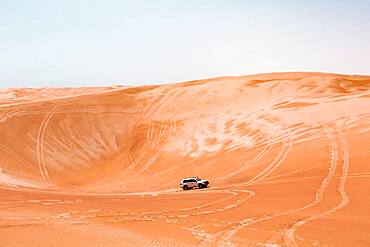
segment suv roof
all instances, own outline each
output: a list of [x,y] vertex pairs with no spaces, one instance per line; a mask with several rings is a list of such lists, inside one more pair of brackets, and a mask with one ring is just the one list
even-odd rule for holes
[[193,176],[195,177],[191,177],[183,178],[183,180],[186,179],[195,179],[200,177],[197,176]]

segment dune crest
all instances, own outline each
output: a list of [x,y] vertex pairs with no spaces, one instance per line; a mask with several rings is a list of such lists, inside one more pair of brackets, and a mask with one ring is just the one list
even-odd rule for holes
[[[121,246],[123,241],[128,245],[229,246],[313,246],[317,245],[350,246],[369,246],[370,212],[370,197],[367,189],[370,184],[370,150],[368,146],[370,138],[370,76],[361,76],[318,73],[274,73],[239,77],[225,77],[156,86],[61,89],[0,89],[0,225],[0,245],[38,245],[58,246],[57,240],[69,245],[90,246],[94,244]],[[210,180],[211,188],[182,192],[178,185],[181,178],[195,175]],[[46,229],[51,234],[43,236]]]

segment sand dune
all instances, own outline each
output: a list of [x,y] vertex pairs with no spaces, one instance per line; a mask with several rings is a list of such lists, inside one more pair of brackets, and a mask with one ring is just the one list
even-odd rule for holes
[[[2,89],[0,95],[0,246],[10,246],[301,246],[370,246],[370,165],[370,77],[319,73],[274,73],[237,77],[225,77],[156,86],[61,89]],[[210,188],[182,191],[178,185],[182,178],[195,175],[210,180]]]

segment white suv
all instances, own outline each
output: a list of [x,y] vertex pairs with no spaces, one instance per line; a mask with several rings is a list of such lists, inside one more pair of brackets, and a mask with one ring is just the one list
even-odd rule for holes
[[185,190],[198,187],[199,188],[207,188],[209,184],[209,181],[207,180],[203,180],[198,177],[189,177],[191,178],[186,178],[182,179],[180,183],[180,187]]

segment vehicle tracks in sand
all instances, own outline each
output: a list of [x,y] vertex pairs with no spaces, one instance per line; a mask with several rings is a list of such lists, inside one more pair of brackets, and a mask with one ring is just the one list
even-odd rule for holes
[[45,161],[44,145],[46,128],[49,122],[52,117],[59,109],[62,105],[58,105],[54,107],[53,107],[45,117],[42,122],[39,129],[37,137],[37,151],[36,149],[37,154],[37,158],[40,171],[40,173],[43,179],[49,183],[49,185],[53,186],[46,166]]
[[0,113],[1,114],[0,123],[4,123],[9,119],[14,116],[18,113],[23,112],[27,109],[29,108],[27,107],[20,107],[18,108],[6,111],[2,113]]
[[297,221],[292,224],[286,229],[283,232],[283,239],[284,243],[288,246],[298,246],[295,240],[295,233],[299,227],[313,221],[327,216],[345,207],[350,203],[350,199],[345,189],[346,181],[348,176],[349,166],[349,157],[347,143],[343,133],[340,129],[338,135],[342,149],[342,171],[337,189],[341,199],[340,203],[326,211],[317,214],[311,215],[311,216]]
[[[143,145],[135,159],[131,162],[121,175],[122,177],[126,176],[132,172],[139,164],[145,155],[152,144],[155,130],[155,124],[152,122],[150,122],[148,130],[146,133],[146,137]],[[149,112],[150,112],[154,109],[155,105],[150,103],[145,100],[146,105],[145,109],[142,113],[143,115],[143,119],[147,119],[147,116]],[[135,125],[139,121],[138,119],[135,121]]]
[[[240,189],[238,186],[235,186],[234,189],[229,189],[226,191],[234,193],[237,192],[236,196],[242,194],[240,193],[247,194],[249,195],[247,196],[243,196],[239,199],[221,208],[217,208],[217,209],[191,213],[192,214],[174,215],[164,216],[160,218],[186,218],[192,216],[198,216],[212,214],[219,213],[224,211],[233,209],[241,205],[245,202],[250,198],[254,196],[255,194],[253,191]],[[258,159],[254,159],[250,162],[248,162],[249,166],[259,161],[267,152],[269,148],[268,147],[268,143],[265,148],[257,155]],[[224,201],[226,201],[226,199],[221,199],[210,203],[203,205],[200,207],[193,208],[190,210],[198,209],[206,207],[220,203]],[[176,211],[167,211],[165,212],[161,211],[156,213],[176,213],[174,212]],[[180,212],[185,210],[178,210],[177,212]],[[216,190],[213,191],[216,192]]]
[[[292,144],[292,136],[288,133],[286,128],[282,128],[285,130],[285,135],[288,135],[288,141],[284,140],[282,144],[282,147],[279,153],[268,167],[270,170],[265,169],[261,172],[259,173],[253,178],[245,182],[235,184],[229,188],[227,189],[232,190],[237,190],[235,189],[243,190],[242,188],[246,186],[252,185],[260,180],[257,180],[253,179],[257,176],[259,177],[263,175],[263,178],[261,178],[261,180],[269,175],[270,174],[279,166],[283,163],[286,157],[290,150],[290,148]],[[211,243],[216,242],[219,237],[229,230],[220,230],[215,233],[211,234],[207,233],[206,235],[207,237],[202,239],[204,240],[198,245],[201,246],[209,246]],[[255,195],[255,191],[249,191],[248,189],[248,192],[252,193],[250,197],[252,197]],[[265,156],[264,148],[261,152],[261,156]],[[231,226],[232,227],[236,225],[234,222]],[[226,228],[230,230],[230,225]],[[255,161],[258,162],[262,157]],[[246,199],[243,203],[247,201]],[[278,120],[273,121],[277,122]]]
[[[58,111],[58,114],[62,114],[81,113],[98,113],[96,114],[103,113],[123,113],[134,114],[141,113],[140,109],[131,108],[121,108],[123,109],[118,108],[114,109],[104,108],[88,108],[84,109],[78,108],[80,107],[76,105],[76,109],[74,110],[70,109],[72,110],[65,109]],[[25,114],[26,115],[47,114],[48,112],[49,111],[39,110],[27,110],[21,112]]]
[[[323,179],[319,187],[316,191],[313,201],[299,208],[285,211],[273,214],[254,217],[248,218],[243,220],[239,222],[235,225],[228,229],[222,232],[221,236],[218,236],[222,244],[227,245],[232,245],[231,239],[241,228],[265,221],[273,219],[273,218],[285,216],[297,213],[319,205],[323,200],[325,191],[328,186],[333,179],[337,164],[337,144],[333,135],[329,129],[327,129],[327,135],[330,141],[331,150],[330,155],[330,159],[327,176]],[[281,236],[282,231],[278,231],[270,239],[269,245],[273,243],[275,238]],[[283,234],[287,231],[283,230]],[[288,234],[292,234],[291,232]]]
[[[157,137],[153,141],[154,131],[154,125],[151,125],[149,130],[147,134],[146,140],[144,143],[144,145],[139,154],[135,159],[125,171],[126,176],[130,172],[142,162],[144,158],[151,146],[159,147],[157,151],[144,163],[140,169],[138,174],[134,175],[133,179],[138,176],[142,173],[146,171],[150,166],[152,166],[163,151],[163,146],[173,135],[175,131],[176,127],[176,122],[173,120],[166,120],[160,129]],[[164,141],[163,137],[167,131],[169,127],[169,132]],[[164,144],[160,145],[161,142],[164,142]]]
[[[108,212],[107,218],[113,218],[113,220],[118,220],[117,217],[121,217],[121,220],[128,221],[134,220],[155,221],[164,221],[168,223],[174,222],[178,222],[178,220],[185,219],[191,216],[199,216],[212,214],[219,213],[224,211],[233,209],[241,205],[247,201],[247,200],[255,195],[255,192],[239,188],[247,184],[243,183],[233,187],[226,190],[209,190],[210,193],[223,193],[227,192],[233,194],[229,197],[219,199],[209,203],[194,207],[184,209],[174,210],[167,210],[146,212],[142,212],[122,214],[117,215],[116,212],[112,214]],[[216,205],[238,196],[242,197],[229,203],[225,206],[211,210],[197,211],[207,207]],[[285,159],[285,157],[281,155],[280,159]],[[186,214],[180,214],[183,212],[191,212]],[[104,216],[100,214],[99,218],[104,218]],[[166,215],[159,215],[161,214],[168,214]]]
[[[151,177],[156,177],[175,170],[188,165],[194,162],[196,162],[196,159],[191,159],[187,161],[175,166],[169,168],[151,175]],[[183,149],[191,140],[191,138],[189,138],[185,141],[183,141],[180,145],[177,141],[177,143],[173,149],[176,150],[183,150]],[[197,101],[196,99],[193,103],[195,105],[200,104],[203,102],[204,102],[206,96],[204,95],[201,97],[197,97]],[[171,98],[177,99],[184,93],[182,92],[176,92],[178,93],[173,95],[176,96]],[[197,127],[191,126],[190,125],[191,130],[190,133],[194,133],[197,129]],[[175,113],[168,119],[172,119],[177,116],[177,113]],[[175,104],[175,100],[172,100],[171,103]],[[177,127],[176,121],[175,123],[176,124],[175,126]]]
[[[91,113],[138,113],[138,109],[110,109],[106,108],[73,110],[59,110],[55,112],[51,113],[50,111],[30,111],[29,108],[31,107],[18,107],[20,108],[13,109],[2,113],[2,117],[0,120],[0,124],[19,113],[26,114],[47,114],[47,116],[44,120],[39,130],[37,143],[43,143],[43,138],[41,138],[44,126],[49,121],[47,118],[50,117],[55,114],[78,113],[84,113],[82,112]],[[44,155],[42,150],[41,145],[37,144],[37,152],[36,150],[37,156],[38,164],[41,176],[46,180],[48,180],[48,172],[44,168]],[[29,169],[35,169],[35,166],[28,162],[5,146],[0,143],[0,149],[2,149],[12,157],[23,165]]]
[[[242,198],[239,199],[221,208],[217,208],[217,209],[198,212],[190,214],[175,216],[177,217],[181,217],[183,218],[191,216],[198,216],[212,214],[218,213],[233,209],[241,205],[251,198],[251,197],[255,196],[255,192],[250,190],[241,189],[241,185],[238,185],[226,190],[226,191],[233,192],[237,192],[239,196],[240,195],[243,194],[247,194],[247,196],[243,195]],[[246,169],[250,166],[258,162],[267,152],[271,147],[270,148],[270,143],[267,143],[262,151],[261,151],[257,154],[256,158],[251,161],[248,162],[242,167]],[[219,201],[223,201],[225,200],[221,200]]]
[[[107,215],[107,218],[111,217],[115,218],[116,217],[122,217],[129,216],[127,217],[136,216],[142,216],[153,215],[169,213],[179,213],[192,211],[199,210],[203,208],[215,205],[215,204],[223,202],[231,199],[239,195],[239,193],[227,190],[210,190],[206,191],[202,191],[201,193],[208,194],[231,194],[231,195],[202,205],[185,208],[183,208],[172,210],[149,211],[135,212],[123,213],[119,213],[112,211],[110,211],[111,215]],[[106,210],[100,210],[100,209],[95,212],[103,212]],[[169,193],[169,195],[174,193],[178,192],[173,192],[173,193]],[[134,218],[137,219],[141,219],[139,218]],[[96,216],[92,216],[90,217],[94,217]],[[158,217],[156,218],[160,218],[162,217]]]
[[[0,149],[1,149],[11,157],[17,161],[21,164],[26,168],[32,170],[36,169],[35,168],[35,166],[23,158],[19,155],[14,152],[6,146],[1,143],[0,144]],[[5,122],[10,118],[14,116],[18,113],[23,112],[24,110],[28,108],[29,107],[22,107],[7,111],[4,114],[3,112],[0,121],[0,123],[4,123]]]
[[[330,160],[328,168],[328,174],[325,176],[317,190],[316,189],[315,195],[313,201],[307,204],[300,208],[290,211],[284,212],[284,216],[290,214],[298,213],[303,211],[317,206],[324,201],[324,194],[327,188],[335,176],[335,173],[338,161],[338,149],[336,139],[332,132],[331,128],[326,127],[326,134],[330,142]],[[270,238],[269,242],[273,242],[274,241],[280,237],[282,232],[283,234],[287,231],[286,227],[285,229],[278,231],[280,232],[271,237]]]
[[232,172],[225,177],[228,178],[239,174],[243,172],[254,164],[258,162],[260,160],[266,155],[273,145],[269,142],[267,142],[262,151],[257,154],[254,159],[251,160],[247,162],[242,164],[237,170]]
[[[142,173],[148,169],[157,159],[159,156],[163,151],[163,147],[172,136],[175,130],[176,126],[176,125],[175,121],[171,120],[166,120],[163,125],[164,125],[163,128],[161,128],[160,132],[157,138],[156,145],[160,147],[158,149],[143,166],[140,170],[140,173]],[[169,133],[163,142],[165,143],[161,145],[160,146],[161,141],[167,130],[167,129],[169,125]]]
[[[170,215],[164,215],[155,218],[162,219],[187,218],[193,216],[201,216],[219,213],[229,210],[232,210],[246,202],[249,199],[255,195],[254,191],[244,190],[226,190],[228,191],[220,190],[214,190],[212,191],[208,191],[208,193],[230,193],[233,195],[227,198],[223,198],[195,207],[187,208],[165,212],[159,212],[162,213],[180,213],[180,214]],[[239,199],[235,200],[220,208],[210,209],[202,211],[196,212],[191,212],[192,211],[196,211],[207,207],[214,206],[221,203],[234,198],[238,197],[239,195]],[[182,212],[190,212],[185,214],[181,214]]]
[[[211,238],[209,237],[200,243],[200,246],[206,246],[213,242],[217,242],[221,237],[222,244],[227,245],[232,245],[231,239],[234,234],[242,228],[256,223],[264,221],[269,220],[275,217],[282,216],[298,212],[313,206],[316,205],[317,201],[321,201],[317,198],[321,198],[323,192],[326,188],[328,183],[328,176],[330,181],[334,174],[334,170],[333,165],[337,163],[331,163],[327,177],[324,179],[323,184],[318,190],[315,197],[314,202],[304,206],[302,208],[290,210],[270,215],[266,215],[255,217],[248,218],[233,224],[225,230],[217,231]],[[273,162],[274,166],[270,165],[271,169],[266,173],[266,169],[260,173],[264,175],[256,175],[263,178],[256,180],[257,179],[252,179],[244,183],[239,184],[238,187],[246,186],[251,185],[260,181],[264,178],[268,176],[274,170],[285,160],[286,156],[289,152],[292,145],[292,136],[288,136],[289,140],[288,145],[283,145],[282,150],[276,157]],[[330,140],[332,141],[332,136],[329,131],[327,134]],[[336,160],[336,153],[332,152],[334,157],[331,158]],[[336,145],[335,143],[331,142],[332,147]],[[283,128],[287,131],[287,127]]]
[[281,151],[279,153],[271,163],[262,171],[247,182],[247,185],[250,185],[255,184],[262,180],[268,176],[274,171],[285,161],[286,157],[290,151],[292,146],[293,139],[287,127],[280,121],[276,120],[272,121],[280,125],[283,129],[285,134],[288,135],[288,142],[283,142]]
[[0,148],[10,156],[16,160],[26,168],[31,169],[29,170],[33,170],[36,168],[31,163],[27,161],[19,155],[14,152],[4,145],[0,143]]
[[[153,165],[163,151],[163,146],[164,144],[160,145],[161,141],[162,142],[166,143],[174,134],[176,127],[176,120],[172,120],[176,114],[172,114],[172,116],[168,117],[161,126],[158,135],[153,141],[154,128],[155,124],[153,122],[151,125],[152,130],[149,141],[145,141],[144,146],[141,150],[139,156],[138,154],[139,159],[135,159],[134,164],[130,164],[129,171],[131,171],[140,164],[151,146],[155,145],[158,149],[142,166],[139,170],[138,174],[134,175],[135,178],[144,172]],[[164,113],[165,110],[168,115],[168,104],[160,104],[162,108],[157,108],[153,104],[149,109],[149,106],[144,114],[144,117],[150,110],[154,110],[154,114],[160,112]],[[167,94],[160,99],[160,102],[168,102],[172,103],[174,98],[176,98],[181,92],[174,91]],[[164,141],[162,139],[166,132],[169,127],[169,133],[166,137]]]
[[[266,140],[265,141],[266,143],[262,151],[257,154],[254,159],[250,160],[245,163],[242,164],[237,170],[232,172],[226,176],[227,178],[230,177],[237,175],[243,172],[247,169],[255,164],[265,156],[271,148],[272,148],[273,144],[272,140],[269,138]],[[266,119],[267,121],[270,117],[267,115],[266,115],[259,118],[254,117],[259,121],[264,120]]]
[[[255,158],[246,162],[242,163],[241,168],[240,168],[236,171],[233,172],[226,176],[226,178],[228,178],[236,175],[243,172],[244,171],[255,164],[256,163],[266,155],[272,146],[273,144],[269,142],[265,144],[263,150],[259,152]],[[189,165],[191,163],[196,162],[196,160],[194,159],[192,159],[185,162],[165,170],[160,172],[153,175],[155,177],[169,172],[177,169],[181,167]],[[188,139],[187,142],[185,142],[181,145],[179,149],[181,150],[187,144],[190,139]]]
[[[312,171],[321,167],[321,164],[318,165],[312,165],[312,166],[287,172],[284,172],[275,176],[270,176],[269,180],[266,180],[265,183],[277,181],[283,181],[285,180],[289,181],[293,180],[285,177],[289,177],[291,175],[298,175],[303,174],[307,172]],[[299,179],[296,181],[300,181],[300,179]],[[322,178],[320,177],[319,177],[317,178]]]
[[151,124],[149,125],[149,129],[146,134],[146,138],[144,142],[144,144],[139,153],[136,157],[125,170],[123,174],[123,176],[125,176],[129,174],[139,163],[142,159],[144,155],[150,147],[153,138],[154,132],[154,126],[155,125]]
[[[287,140],[283,140],[281,146],[281,148],[279,152],[275,157],[273,161],[269,164],[267,168],[260,172],[248,181],[239,183],[231,184],[230,189],[239,189],[245,187],[243,186],[247,186],[255,184],[260,181],[261,181],[266,177],[268,176],[282,164],[285,160],[287,155],[290,151],[291,147],[293,143],[292,138],[292,137],[288,132],[288,142]],[[264,149],[258,154],[257,155],[258,159],[252,159],[253,163],[249,165],[254,165],[266,155],[265,149]],[[266,141],[272,145],[274,145],[270,139]],[[287,129],[283,129],[286,130],[287,133]]]

